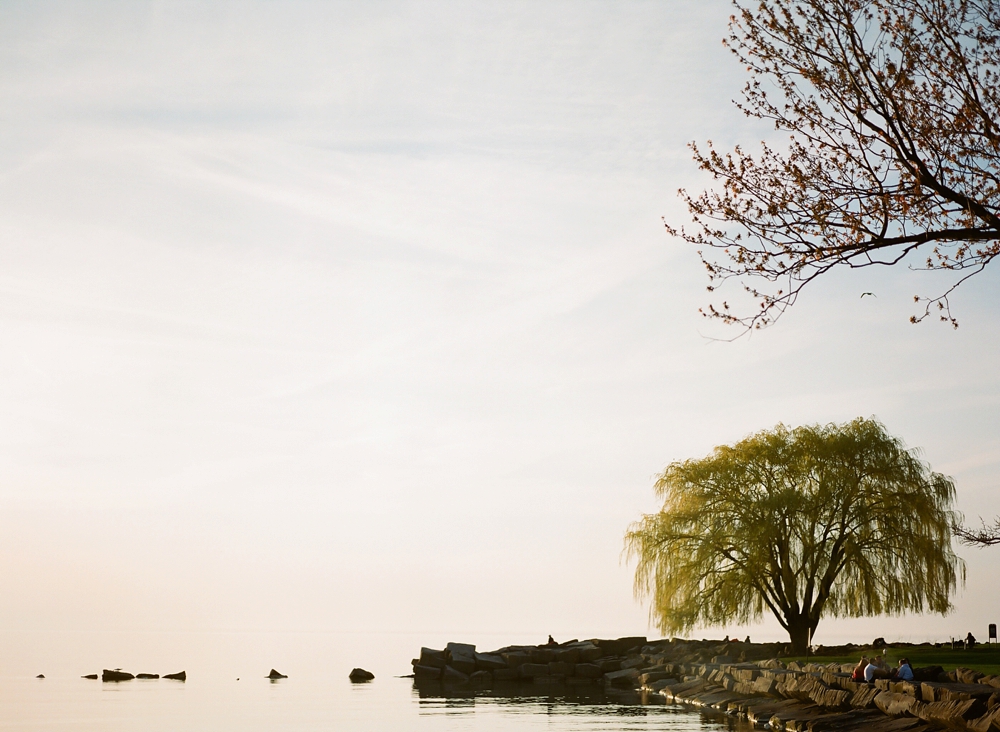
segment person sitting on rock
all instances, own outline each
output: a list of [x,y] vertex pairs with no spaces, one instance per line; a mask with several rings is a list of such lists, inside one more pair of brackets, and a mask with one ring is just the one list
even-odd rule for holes
[[881,655],[876,655],[866,667],[864,673],[866,683],[873,683],[875,679],[883,679],[891,677],[891,673],[886,666]]
[[898,666],[893,675],[894,679],[902,681],[914,681],[914,674],[908,658],[900,658],[898,662]]
[[548,638],[547,645],[549,646],[558,645],[556,641],[554,639],[552,635],[549,635]]
[[977,642],[970,630],[967,636],[965,643],[967,649],[972,648],[976,645]]
[[865,682],[865,670],[869,663],[869,658],[865,656],[862,656],[859,662],[854,669],[852,673],[851,680],[855,682]]

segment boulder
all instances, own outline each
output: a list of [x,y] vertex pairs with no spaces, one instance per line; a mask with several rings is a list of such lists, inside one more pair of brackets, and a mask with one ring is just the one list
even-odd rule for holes
[[625,637],[613,640],[599,639],[595,639],[590,642],[597,646],[603,652],[602,655],[609,656],[617,656],[624,655],[634,648],[640,648],[648,643],[646,637]]
[[973,732],[996,732],[1000,731],[1000,708],[989,711],[981,717],[971,720],[966,721],[967,728]]
[[604,674],[598,665],[590,663],[577,663],[574,668],[574,676],[581,678],[585,678],[594,679],[599,678]]
[[353,668],[349,675],[349,679],[354,683],[362,683],[370,681],[376,678],[374,674],[362,668]]
[[711,663],[720,664],[728,664],[733,662],[733,658],[729,655],[717,655],[711,658]]
[[577,646],[579,654],[578,663],[591,663],[604,655],[600,648],[588,641]]
[[474,658],[477,669],[489,671],[499,669],[506,669],[508,665],[505,659],[498,655],[482,653],[474,653]]
[[566,648],[561,648],[556,650],[554,660],[557,662],[572,664],[579,662],[580,658],[580,649],[573,647]]
[[473,673],[476,669],[475,646],[470,644],[454,643],[448,643],[445,650],[445,654],[447,659],[447,665],[460,672],[466,675]]
[[753,687],[754,693],[769,696],[775,696],[777,693],[777,683],[774,678],[769,678],[762,675],[754,680]]
[[970,684],[977,683],[986,675],[978,671],[962,667],[959,667],[955,669],[956,676],[959,683]]
[[994,688],[989,685],[928,682],[922,682],[920,686],[921,690],[921,699],[926,702],[949,701],[960,701],[975,698],[986,700],[994,692]]
[[621,661],[616,658],[600,658],[595,661],[595,664],[601,669],[602,673],[606,673],[621,670]]
[[[177,673],[167,674],[163,675],[162,678],[172,680],[186,681],[186,671],[182,671]],[[273,674],[273,668],[272,671]]]
[[537,676],[549,675],[548,664],[532,663],[524,663],[519,668],[519,674],[521,678],[533,678]]
[[823,689],[818,688],[813,691],[811,696],[812,700],[818,705],[830,709],[839,709],[848,707],[852,693],[844,690],[827,688]]
[[134,679],[134,675],[130,673],[119,671],[121,670],[112,670],[104,669],[102,672],[102,681],[107,682],[119,682]]
[[493,679],[491,671],[479,670],[470,675],[469,680],[470,684],[481,687],[488,687],[492,685]]
[[529,650],[530,663],[539,664],[547,664],[555,660],[556,656],[556,649],[540,647]]
[[468,675],[448,665],[442,670],[442,680],[444,683],[457,684],[467,683],[469,679]]
[[505,668],[501,669],[497,669],[492,672],[495,681],[512,681],[519,678],[519,670],[512,668]]
[[419,658],[417,663],[422,666],[432,667],[442,669],[446,664],[445,652],[442,650],[438,650],[422,647]]
[[553,661],[548,664],[548,672],[550,675],[566,677],[574,675],[575,664],[558,661]]
[[38,674],[35,678],[39,679],[43,679],[45,678],[44,674]]
[[472,644],[450,642],[446,644],[445,653],[449,655],[459,654],[458,655],[474,656],[476,649],[476,645]]
[[671,677],[673,675],[666,671],[658,670],[653,671],[647,671],[640,674],[640,682],[644,685],[649,685],[657,681]]
[[941,666],[927,666],[927,667],[913,668],[914,677],[914,681],[920,682],[927,681],[937,681],[940,675],[945,672]]
[[522,651],[514,651],[500,654],[502,658],[506,661],[508,668],[514,669],[518,669],[524,664],[530,662],[530,656],[526,653]]
[[442,673],[442,669],[437,667],[427,666],[418,664],[413,666],[414,678],[418,680],[440,680]]
[[268,678],[273,680],[287,678],[287,675],[284,675],[272,668],[270,672],[267,677]]
[[921,709],[925,704],[908,695],[885,691],[878,694],[874,699],[875,704],[882,712],[888,716],[897,717],[907,715],[919,718]]
[[635,688],[639,686],[639,671],[635,668],[629,668],[611,672],[604,674],[604,680],[606,685],[621,688]]
[[875,699],[879,694],[884,693],[871,686],[864,685],[856,691],[852,695],[848,702],[850,706],[859,709],[867,709],[875,706]]
[[99,678],[98,674],[90,674],[80,677],[82,678],[90,680],[95,680]]
[[146,680],[158,679],[160,678],[158,674],[140,673],[136,675],[135,679],[148,679]]
[[980,699],[969,699],[962,701],[937,701],[925,704],[921,708],[919,717],[925,721],[960,729],[968,728],[967,722],[983,716],[986,711],[986,706],[984,701]]

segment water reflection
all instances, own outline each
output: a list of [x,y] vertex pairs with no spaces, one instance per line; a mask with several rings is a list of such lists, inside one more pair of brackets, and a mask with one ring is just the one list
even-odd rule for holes
[[507,717],[517,716],[522,722],[533,716],[549,730],[577,731],[582,730],[734,730],[734,724],[724,716],[712,716],[685,708],[666,704],[663,696],[630,690],[607,689],[599,686],[574,686],[562,684],[541,686],[519,683],[499,684],[491,688],[446,685],[438,681],[414,682],[411,693],[418,705],[418,712],[421,716],[486,714]]

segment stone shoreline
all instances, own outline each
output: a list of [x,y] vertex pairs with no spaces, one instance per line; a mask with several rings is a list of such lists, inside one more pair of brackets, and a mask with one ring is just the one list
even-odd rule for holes
[[918,680],[910,682],[877,681],[872,685],[850,681],[853,665],[785,663],[775,658],[784,644],[751,644],[732,642],[667,640],[650,642],[642,636],[613,639],[598,639],[534,646],[509,646],[482,654],[471,644],[449,643],[444,650],[425,648],[412,663],[416,685],[439,684],[446,688],[508,689],[513,693],[539,693],[537,686],[635,690],[664,702],[689,706],[746,720],[754,726],[790,732],[868,730],[879,732],[921,732],[943,728],[984,732],[1000,732],[1000,676],[988,676],[962,668],[948,674],[938,667],[915,669]]

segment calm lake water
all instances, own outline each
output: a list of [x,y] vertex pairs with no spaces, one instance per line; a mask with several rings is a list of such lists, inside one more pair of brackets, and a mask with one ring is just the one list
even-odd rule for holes
[[[0,730],[71,730],[108,732],[304,730],[434,731],[545,730],[556,732],[603,730],[724,730],[724,722],[688,710],[660,705],[642,705],[634,698],[579,695],[567,689],[539,691],[536,696],[500,697],[487,692],[443,695],[438,687],[416,689],[412,680],[394,677],[409,672],[409,660],[423,644],[444,645],[439,639],[410,635],[339,634],[169,633],[0,633]],[[131,672],[166,673],[186,670],[188,681],[136,680],[117,684],[81,679],[80,675],[120,667]],[[363,666],[377,675],[369,684],[351,684],[346,677],[352,667]],[[477,642],[486,650],[518,640],[507,639],[496,643],[466,635],[455,640]],[[274,682],[264,678],[272,666],[290,677]]]

